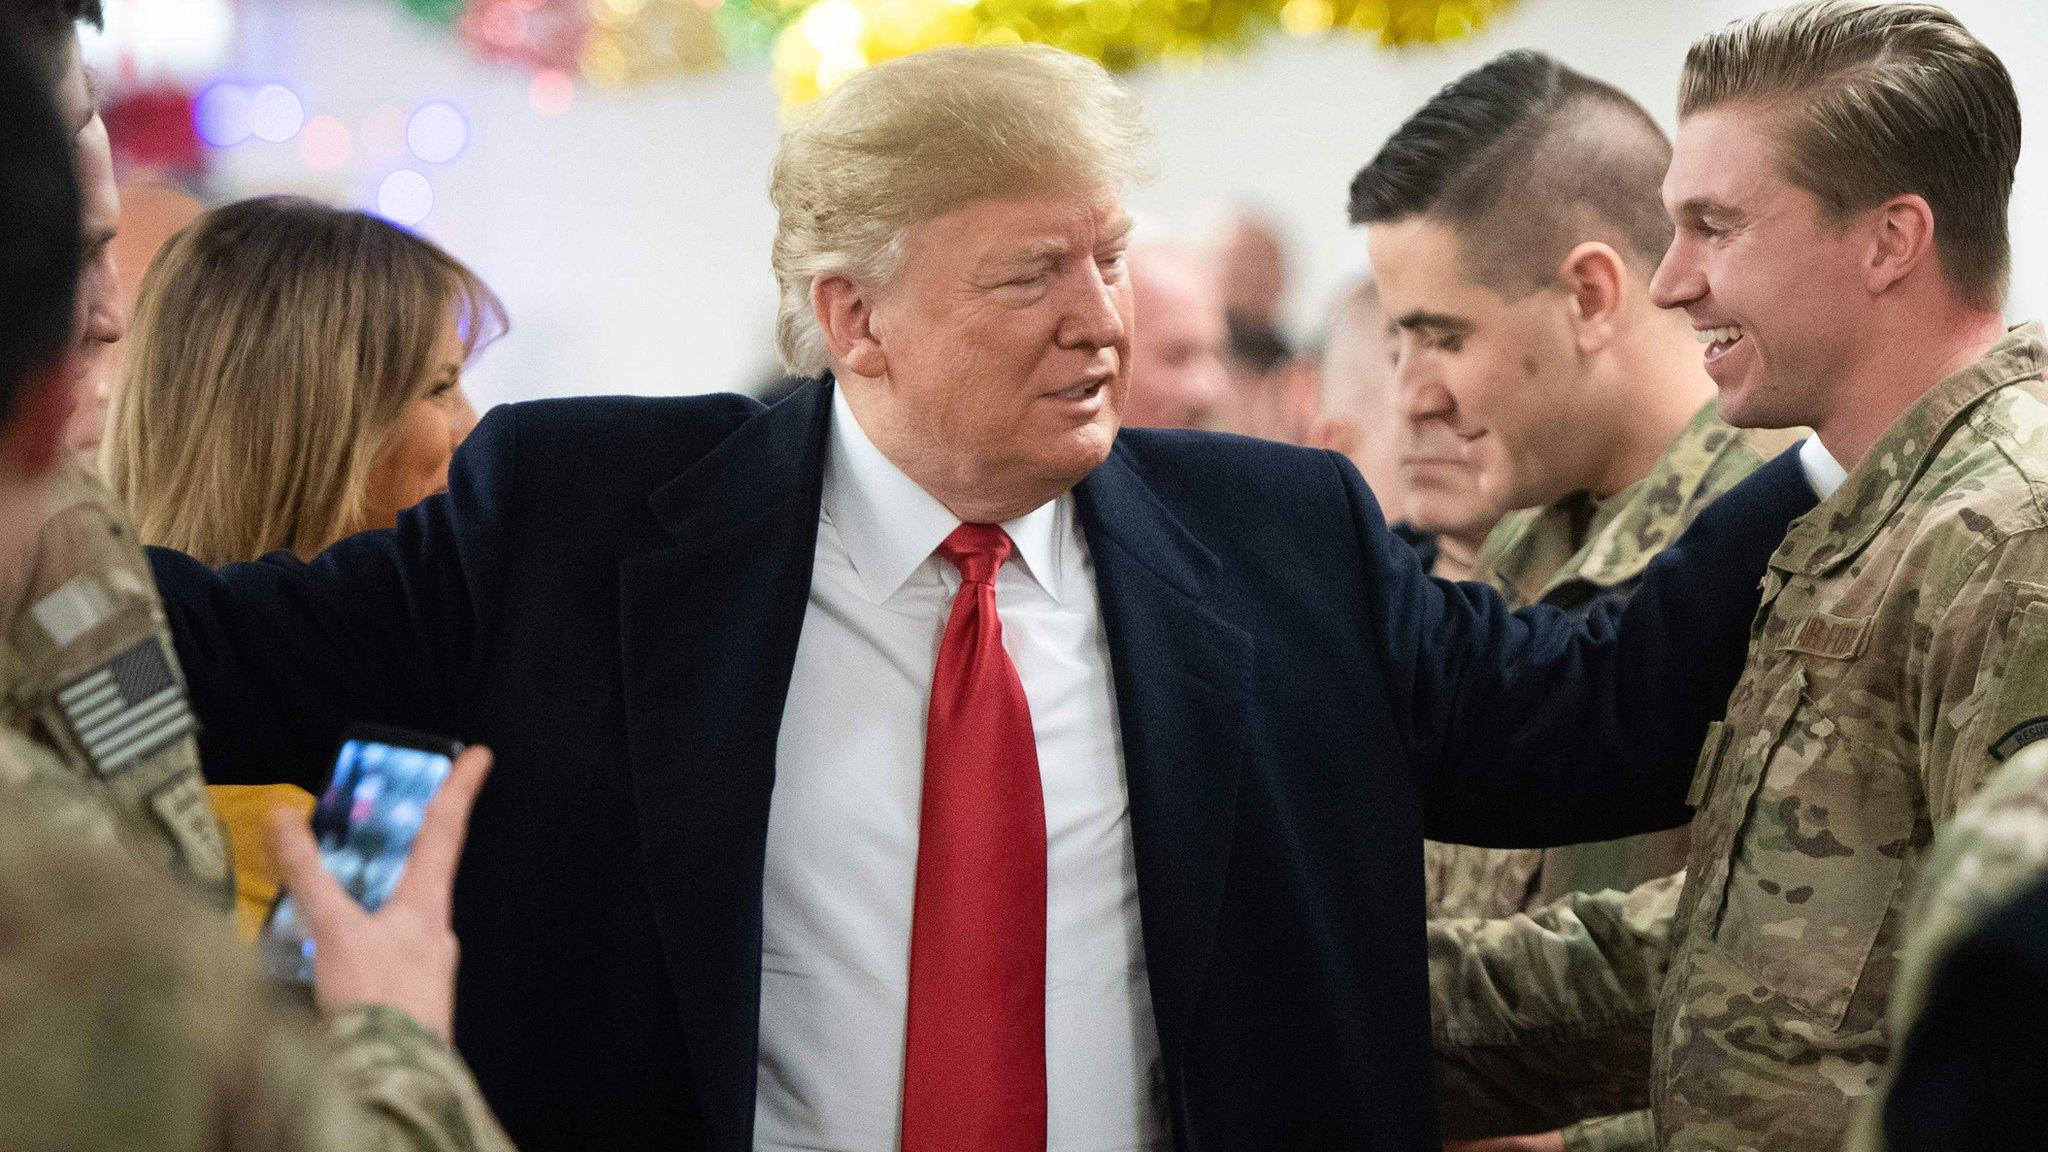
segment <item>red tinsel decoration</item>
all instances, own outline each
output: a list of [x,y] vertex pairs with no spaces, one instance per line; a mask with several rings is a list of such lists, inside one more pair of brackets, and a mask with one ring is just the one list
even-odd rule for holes
[[588,0],[472,0],[457,22],[461,37],[479,57],[535,69],[576,70],[589,33]]
[[183,176],[198,176],[205,167],[205,150],[193,120],[193,94],[173,87],[159,86],[132,90],[107,104],[101,111],[112,141],[117,167],[123,172],[147,168]]

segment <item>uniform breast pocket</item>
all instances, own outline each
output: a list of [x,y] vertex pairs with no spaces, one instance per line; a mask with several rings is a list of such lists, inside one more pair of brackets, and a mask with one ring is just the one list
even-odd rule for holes
[[1840,1028],[1857,996],[1875,942],[1898,890],[1915,825],[1915,790],[1907,770],[1890,757],[1844,737],[1824,695],[1812,692],[1802,676],[1779,713],[1783,716],[1735,835],[1728,863],[1724,909],[1714,938],[1716,947],[1767,989],[1831,1030]]

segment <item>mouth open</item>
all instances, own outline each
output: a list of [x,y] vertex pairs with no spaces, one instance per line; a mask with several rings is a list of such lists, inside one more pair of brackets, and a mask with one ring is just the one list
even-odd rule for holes
[[1706,347],[1705,360],[1710,363],[1720,360],[1730,353],[1744,338],[1743,329],[1738,325],[1727,325],[1719,327],[1694,330],[1696,339]]
[[1096,380],[1047,394],[1048,398],[1068,403],[1084,403],[1095,399],[1102,391],[1107,382],[1106,380]]

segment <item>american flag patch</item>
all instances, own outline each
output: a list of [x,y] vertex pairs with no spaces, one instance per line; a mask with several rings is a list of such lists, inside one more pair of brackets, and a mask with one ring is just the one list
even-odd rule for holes
[[57,703],[83,751],[102,775],[112,775],[196,729],[181,686],[159,642],[153,638],[137,644],[58,692]]

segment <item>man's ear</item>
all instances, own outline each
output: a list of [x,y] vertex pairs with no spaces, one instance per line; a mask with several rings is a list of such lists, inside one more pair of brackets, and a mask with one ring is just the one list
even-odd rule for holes
[[878,379],[887,374],[886,355],[874,326],[872,288],[845,276],[815,277],[811,287],[811,303],[834,361],[845,365],[848,370],[863,377]]
[[1905,278],[1935,251],[1935,217],[1924,197],[1909,193],[1896,196],[1872,210],[1874,231],[1869,251],[1866,273],[1867,288],[1874,294],[1883,293]]
[[1608,243],[1589,240],[1573,248],[1559,267],[1559,278],[1569,297],[1578,348],[1582,354],[1601,350],[1612,341],[1619,326],[1628,269],[1622,258]]
[[54,471],[65,455],[67,429],[75,408],[74,379],[81,378],[82,367],[73,365],[74,353],[57,366],[32,375],[24,381],[0,431],[0,474],[16,481],[40,481]]

